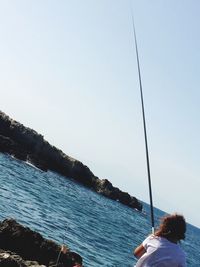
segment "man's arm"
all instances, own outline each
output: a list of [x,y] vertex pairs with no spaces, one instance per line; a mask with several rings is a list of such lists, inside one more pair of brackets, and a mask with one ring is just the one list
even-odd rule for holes
[[133,253],[135,257],[140,258],[146,251],[142,244],[140,245],[135,249]]

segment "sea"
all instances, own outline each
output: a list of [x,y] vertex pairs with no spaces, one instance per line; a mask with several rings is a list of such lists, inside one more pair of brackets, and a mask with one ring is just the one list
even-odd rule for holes
[[[70,179],[50,171],[44,172],[40,170],[28,163],[16,159],[8,155],[0,153],[0,219],[1,221],[7,218],[14,218],[20,223],[42,234],[45,238],[53,240],[60,244],[66,244],[71,250],[80,254],[83,258],[84,267],[128,267],[134,266],[136,260],[133,254],[133,249],[151,232],[149,204],[143,203],[145,211],[139,212],[110,199],[104,197],[86,188]],[[186,254],[187,260],[187,266],[194,267],[200,266],[200,229],[189,224],[187,226],[186,239],[180,244]],[[159,218],[166,214],[162,211],[155,208],[155,220],[157,225],[159,222]]]

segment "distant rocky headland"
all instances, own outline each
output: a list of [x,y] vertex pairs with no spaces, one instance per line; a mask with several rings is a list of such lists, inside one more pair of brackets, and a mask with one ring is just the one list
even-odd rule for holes
[[116,200],[123,204],[140,211],[142,210],[142,203],[134,197],[129,195],[127,192],[123,192],[118,188],[114,187],[111,182],[106,179],[100,179],[93,174],[88,167],[81,162],[68,156],[58,149],[47,142],[42,135],[18,122],[12,119],[4,113],[0,111],[0,152],[9,154],[21,160],[30,162],[38,168],[44,171],[50,170],[58,173],[68,178],[71,178],[94,191],[103,195],[111,199]]
[[61,245],[58,244],[51,240],[45,239],[40,233],[33,231],[27,227],[25,227],[18,223],[13,219],[6,219],[2,222],[0,222],[0,267],[69,267],[82,266],[82,257],[78,254],[67,249],[64,254],[61,250]]

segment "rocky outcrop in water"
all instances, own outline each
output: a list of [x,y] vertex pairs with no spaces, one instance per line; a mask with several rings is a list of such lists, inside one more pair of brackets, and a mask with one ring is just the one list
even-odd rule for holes
[[42,235],[28,228],[21,225],[12,219],[7,219],[0,223],[0,267],[72,267],[78,265],[82,266],[82,259],[80,255],[74,252],[69,251],[64,255],[61,251],[61,246],[50,240],[43,238]]
[[10,118],[4,113],[0,111],[0,152],[7,153],[12,155],[21,160],[28,161],[37,167],[44,171],[50,170],[71,178],[93,190],[107,197],[120,202],[130,207],[135,209],[142,210],[142,204],[135,198],[115,187],[106,179],[102,180],[97,177],[91,172],[89,168],[79,161],[68,156],[58,149],[47,142],[42,135],[31,129]]

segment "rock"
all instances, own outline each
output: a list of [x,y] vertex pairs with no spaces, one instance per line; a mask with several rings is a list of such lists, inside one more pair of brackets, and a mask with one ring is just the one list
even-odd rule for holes
[[9,251],[0,250],[0,267],[27,267],[27,266],[24,262],[22,258],[16,254]]
[[96,183],[95,187],[96,191],[111,199],[116,200],[122,203],[123,204],[128,206],[132,208],[136,208],[136,206],[138,210],[142,210],[142,204],[134,197],[130,196],[127,192],[123,192],[118,189],[119,188],[113,187],[112,183],[107,180],[108,179],[104,179],[102,180],[97,180]]
[[39,263],[35,261],[25,261],[26,266],[29,267],[46,267],[46,266],[42,264],[43,265],[39,265]]
[[18,255],[17,254],[10,251],[5,251],[0,249],[0,267],[46,267],[45,265],[41,265],[37,262],[35,261],[25,261]]
[[[61,253],[60,254],[61,246],[55,243],[54,241],[43,238],[42,235],[28,228],[21,225],[12,219],[7,219],[0,223],[0,266],[9,267],[23,267],[30,266],[28,267],[56,266],[57,261],[59,262],[58,267],[70,267],[74,266],[76,262],[82,263],[82,259],[80,255],[74,252],[69,251],[65,254]],[[60,256],[58,261],[58,254]]]
[[7,153],[16,157],[21,160],[28,161],[37,167],[44,171],[50,170],[71,178],[85,186],[105,196],[114,200],[117,200],[123,204],[135,209],[142,210],[142,203],[135,198],[115,187],[106,179],[102,180],[97,177],[92,173],[90,169],[81,162],[66,155],[62,151],[51,145],[39,134],[35,131],[29,128],[10,118],[4,113],[0,111],[0,152]]

